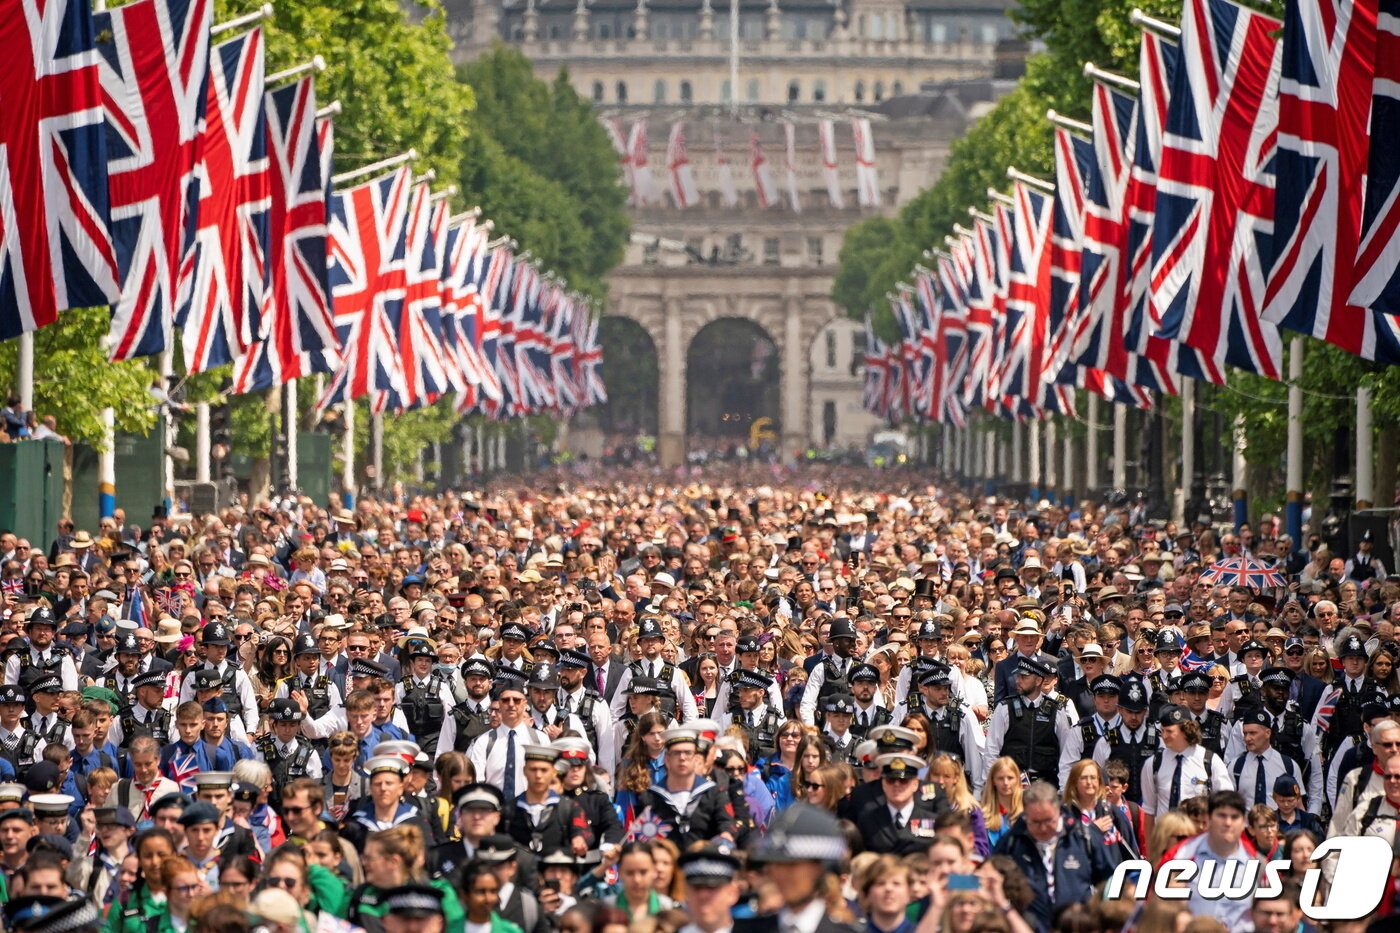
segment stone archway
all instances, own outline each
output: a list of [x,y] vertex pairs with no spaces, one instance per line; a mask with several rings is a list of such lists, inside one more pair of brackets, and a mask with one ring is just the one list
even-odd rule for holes
[[660,361],[655,341],[643,326],[633,319],[616,315],[602,317],[599,328],[599,341],[603,351],[601,373],[608,395],[608,402],[590,411],[603,435],[610,439],[626,436],[630,438],[642,434],[655,436],[659,428]]
[[781,427],[779,347],[765,328],[749,318],[721,317],[700,327],[688,344],[686,359],[686,431],[688,446],[693,450],[697,445],[713,449],[748,443],[755,425],[776,433]]

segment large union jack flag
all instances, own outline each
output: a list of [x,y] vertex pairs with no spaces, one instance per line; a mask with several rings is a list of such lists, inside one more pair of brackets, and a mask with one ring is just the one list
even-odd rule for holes
[[1277,379],[1280,375],[1281,340],[1275,325],[1262,320],[1266,262],[1273,223],[1274,183],[1272,164],[1276,147],[1279,52],[1274,33],[1281,23],[1226,0],[1185,0],[1179,63],[1173,78],[1159,170],[1152,240],[1151,298],[1161,322],[1157,336],[1180,341],[1238,368]]
[[1127,352],[1126,255],[1128,250],[1127,197],[1138,113],[1137,99],[1097,82],[1093,94],[1093,160],[1086,171],[1083,260],[1075,350],[1077,363],[1102,370],[1129,383],[1157,391],[1175,393],[1176,387],[1172,374],[1149,357]]
[[1058,126],[1055,131],[1056,187],[1050,230],[1050,278],[1047,309],[1048,359],[1043,378],[1051,382],[1083,388],[1112,401],[1139,407],[1149,407],[1152,395],[1148,390],[1127,383],[1098,369],[1076,365],[1071,361],[1073,338],[1072,318],[1078,311],[1082,272],[1085,178],[1094,158],[1092,142]]
[[194,249],[181,275],[181,303],[175,322],[181,326],[186,368],[189,373],[205,371],[232,361],[263,335],[262,311],[267,279],[269,178],[264,111],[264,42],[260,28],[213,47],[206,99],[205,125],[199,143],[199,192]]
[[0,0],[0,45],[8,54],[0,75],[0,340],[53,323],[62,309],[109,304],[118,296],[116,259],[108,227],[109,209],[104,111],[93,22],[87,0]]
[[268,335],[254,343],[235,365],[233,391],[242,393],[265,389],[317,372],[335,372],[341,359],[331,310],[326,250],[328,210],[326,180],[323,174],[313,78],[308,77],[266,94],[267,142],[270,160],[269,239],[269,282],[264,301]]
[[1374,83],[1370,120],[1370,139],[1387,143],[1371,146],[1365,189],[1361,236],[1353,277],[1354,287],[1350,302],[1389,315],[1400,315],[1400,147],[1388,143],[1400,137],[1400,0],[1379,0]]
[[406,230],[404,270],[404,300],[399,303],[397,317],[394,321],[397,347],[403,374],[403,389],[401,393],[391,387],[375,395],[372,407],[376,413],[389,409],[401,410],[429,404],[448,390],[441,333],[441,281],[439,247],[433,235],[431,190],[425,181],[414,185],[409,205]]
[[1010,253],[1010,281],[1008,293],[1007,354],[1002,389],[1011,405],[1020,397],[1036,414],[1051,412],[1074,414],[1073,388],[1045,381],[1050,280],[1050,230],[1052,215],[1052,197],[1018,180],[1013,186],[1014,222]]
[[407,166],[333,196],[331,200],[329,280],[343,366],[337,371],[319,405],[356,399],[375,390],[405,392],[393,321],[398,318],[405,293],[405,237],[412,178]]
[[171,330],[178,298],[178,275],[193,246],[195,168],[208,79],[209,34],[213,0],[137,0],[94,17],[96,31],[112,37],[98,46],[102,54],[101,78],[107,113],[107,147],[113,240],[122,288],[114,305],[110,331],[110,358],[120,361],[160,353],[171,346]]
[[1378,0],[1291,0],[1286,6],[1280,87],[1274,258],[1265,311],[1266,319],[1326,341],[1369,359],[1400,363],[1399,320],[1353,303],[1353,278],[1362,235],[1364,189],[1373,141],[1369,137],[1373,89],[1376,85]]
[[481,348],[481,322],[483,313],[482,288],[490,259],[487,243],[487,232],[472,217],[448,229],[443,271],[444,281],[444,328],[455,334],[448,347],[458,355],[458,365],[463,374],[464,387],[458,394],[456,407],[463,411],[474,408],[480,395],[499,395],[499,386],[490,375]]
[[1149,297],[1152,250],[1152,227],[1156,201],[1157,167],[1160,160],[1171,82],[1180,58],[1178,45],[1146,29],[1141,36],[1139,59],[1139,90],[1135,137],[1125,198],[1126,218],[1126,252],[1124,256],[1123,285],[1128,329],[1125,338],[1127,349],[1161,363],[1167,371],[1218,384],[1225,382],[1223,368],[1213,359],[1182,343],[1155,337],[1159,323]]

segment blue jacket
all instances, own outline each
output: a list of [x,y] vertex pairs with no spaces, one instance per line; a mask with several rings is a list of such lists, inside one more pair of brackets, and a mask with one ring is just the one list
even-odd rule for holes
[[1093,896],[1095,884],[1108,880],[1119,859],[1104,841],[1102,832],[1091,824],[1078,825],[1067,831],[1062,828],[1058,838],[1054,856],[1055,893],[1053,903],[1050,898],[1047,875],[1037,846],[1022,816],[996,844],[992,853],[1010,856],[1022,870],[1034,891],[1034,898],[1027,911],[1028,919],[1040,933],[1047,933],[1052,927],[1054,914],[1059,909],[1072,903],[1088,901]]

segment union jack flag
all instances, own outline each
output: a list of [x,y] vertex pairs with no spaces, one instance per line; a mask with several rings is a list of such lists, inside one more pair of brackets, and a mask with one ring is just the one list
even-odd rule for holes
[[885,345],[872,328],[870,316],[867,312],[864,322],[865,342],[863,407],[875,415],[883,417],[887,414],[887,385],[889,376]]
[[959,395],[954,389],[963,384],[966,361],[966,320],[965,301],[961,293],[953,258],[949,256],[939,258],[938,271],[939,290],[935,316],[936,340],[940,355],[940,370],[935,374],[936,384],[930,406],[933,418],[960,427],[966,427],[966,412]]
[[1176,392],[1176,386],[1171,374],[1154,365],[1150,359],[1126,351],[1125,254],[1127,249],[1126,200],[1138,107],[1135,99],[1097,82],[1093,94],[1093,159],[1085,176],[1085,204],[1082,279],[1079,295],[1080,305],[1075,347],[1077,363],[1102,370],[1129,383],[1157,391]]
[[100,44],[102,85],[107,111],[107,146],[112,236],[122,288],[112,308],[110,358],[126,360],[159,353],[171,346],[172,325],[177,304],[179,274],[193,246],[195,170],[208,81],[209,34],[213,0],[138,0],[94,16],[94,29],[112,38]]
[[269,278],[264,315],[268,324],[267,337],[256,341],[234,366],[233,389],[239,394],[265,389],[317,372],[335,372],[341,361],[331,310],[326,251],[327,225],[327,189],[321,159],[313,78],[308,77],[266,94],[267,142],[271,166],[269,210]]
[[602,352],[599,340],[600,318],[592,313],[585,313],[580,321],[580,331],[575,341],[580,350],[576,355],[576,371],[583,374],[587,388],[587,404],[601,405],[607,403],[608,395],[601,371],[602,359]]
[[515,367],[516,304],[514,299],[525,265],[523,261],[517,259],[510,250],[501,249],[496,251],[501,257],[502,265],[491,302],[494,314],[487,326],[494,327],[494,339],[489,356],[502,389],[502,398],[499,403],[487,399],[486,412],[490,417],[499,418],[521,410],[520,398],[521,394]]
[[1185,0],[1179,64],[1173,77],[1158,178],[1152,239],[1153,259],[1151,298],[1162,323],[1156,335],[1186,343],[1214,359],[1276,380],[1280,374],[1281,340],[1275,325],[1262,320],[1268,240],[1273,223],[1274,186],[1272,163],[1276,147],[1279,48],[1272,34],[1281,23],[1225,0]]
[[1215,360],[1178,341],[1167,341],[1155,336],[1158,325],[1149,296],[1152,249],[1152,228],[1156,197],[1157,167],[1160,158],[1172,77],[1179,61],[1179,46],[1146,29],[1140,40],[1139,67],[1139,91],[1135,136],[1125,197],[1126,219],[1126,252],[1124,256],[1123,302],[1126,307],[1126,349],[1160,363],[1167,371],[1222,385],[1225,380],[1223,369]]
[[1048,361],[1044,378],[1056,383],[1081,387],[1112,401],[1144,408],[1151,404],[1151,392],[1096,369],[1077,366],[1070,361],[1072,346],[1072,317],[1079,305],[1079,290],[1081,286],[1085,176],[1094,157],[1090,141],[1059,127],[1055,129],[1056,189],[1051,223],[1049,304],[1048,309]]
[[0,74],[0,93],[4,114],[0,121],[0,340],[53,323],[62,309],[107,304],[118,297],[116,257],[108,228],[109,208],[104,111],[92,15],[87,0],[3,0],[0,4],[0,45],[9,55]]
[[344,365],[336,372],[319,406],[361,397],[372,391],[395,390],[404,394],[404,377],[395,345],[396,339],[394,324],[405,297],[405,229],[412,183],[408,167],[402,167],[391,173],[332,196],[331,203],[329,278],[337,329]]
[[475,339],[482,362],[482,391],[475,399],[464,395],[458,398],[457,410],[461,413],[472,411],[488,414],[500,408],[505,401],[505,387],[501,380],[497,361],[499,353],[498,347],[501,328],[496,298],[509,263],[509,252],[503,247],[492,249],[486,248],[483,235],[481,276],[478,288],[480,305],[476,319]]
[[1183,655],[1179,663],[1180,670],[1191,672],[1207,670],[1216,663],[1214,660],[1207,660],[1200,658],[1193,650],[1188,649]]
[[1368,359],[1400,363],[1400,320],[1352,303],[1354,274],[1362,233],[1364,192],[1372,146],[1369,135],[1373,88],[1376,84],[1378,0],[1292,0],[1286,5],[1280,86],[1274,260],[1264,313],[1267,320],[1326,341]]
[[[1362,230],[1353,276],[1352,303],[1390,315],[1400,315],[1400,149],[1390,144],[1372,145],[1366,178]],[[1370,139],[1378,141],[1400,139],[1400,0],[1379,0],[1374,89],[1370,113]]]
[[575,368],[576,351],[574,343],[574,318],[578,311],[573,298],[569,296],[562,296],[552,317],[550,365],[557,408],[562,413],[571,413],[581,406],[583,400],[578,374]]
[[407,219],[405,253],[405,299],[399,303],[395,329],[397,347],[403,374],[403,392],[397,392],[391,387],[375,395],[372,407],[377,414],[387,409],[402,410],[432,403],[449,389],[441,335],[441,301],[440,246],[433,237],[431,192],[427,182],[414,185]]
[[261,29],[256,29],[214,47],[211,54],[204,127],[199,143],[199,195],[194,248],[181,272],[181,304],[175,322],[181,326],[186,368],[189,373],[205,371],[232,361],[264,334],[262,311],[267,278],[269,177],[264,110],[264,43]]
[[0,592],[11,595],[20,595],[24,593],[25,587],[25,581],[21,578],[11,578],[0,581]]
[[482,286],[489,262],[489,252],[486,248],[486,232],[477,226],[473,218],[448,229],[443,269],[444,283],[444,328],[455,335],[449,346],[457,355],[464,385],[458,396],[457,407],[459,411],[475,406],[478,393],[499,393],[499,387],[489,375],[480,344],[480,324],[483,312]]
[[1023,399],[1038,412],[1074,413],[1074,396],[1071,387],[1049,383],[1045,378],[1050,280],[1050,229],[1053,210],[1052,197],[1017,180],[1013,188],[1014,223],[1010,252],[1010,276],[1007,305],[1007,351],[1002,390],[1007,397]]
[[194,752],[174,753],[167,766],[167,777],[178,785],[182,792],[194,793],[196,788],[194,777],[201,772],[197,756]]
[[967,327],[969,359],[963,393],[963,401],[968,407],[985,405],[986,376],[993,364],[994,353],[992,345],[995,335],[993,319],[994,293],[994,233],[986,222],[979,219],[974,223],[973,232],[967,255],[968,262],[967,275],[967,304],[968,310]]

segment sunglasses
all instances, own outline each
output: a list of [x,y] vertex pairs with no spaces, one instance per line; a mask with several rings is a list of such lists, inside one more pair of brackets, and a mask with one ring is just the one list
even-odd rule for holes
[[357,739],[344,739],[336,740],[332,739],[329,744],[329,748],[357,748],[359,743]]
[[804,784],[808,790],[817,791],[821,791],[825,789],[825,785],[820,782],[815,782],[809,781]]
[[1304,655],[1305,651],[1304,649],[1287,649],[1285,652],[1286,655],[1291,656],[1300,656]]
[[283,877],[269,876],[263,879],[265,885],[269,887],[279,887],[288,890],[294,889],[298,883],[298,879],[289,877]]

